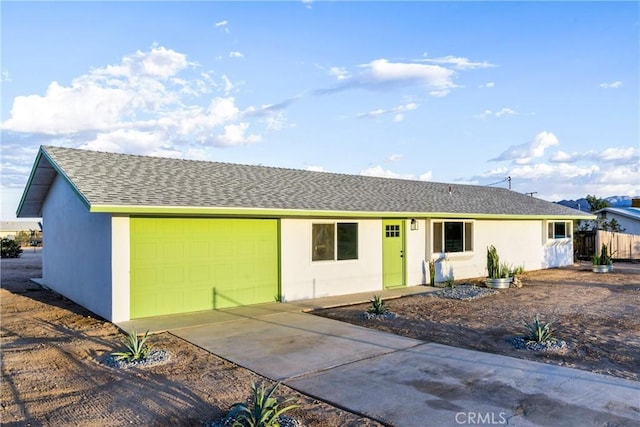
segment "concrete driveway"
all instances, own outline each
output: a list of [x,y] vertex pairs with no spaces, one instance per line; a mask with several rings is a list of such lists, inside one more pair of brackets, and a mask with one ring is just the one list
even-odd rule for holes
[[124,322],[120,326],[126,329],[134,326],[139,330],[166,330],[209,351],[274,380],[279,380],[303,393],[393,426],[447,426],[466,425],[565,426],[640,425],[640,383],[568,368],[468,350],[401,337],[301,312],[301,304],[266,304],[266,305]]

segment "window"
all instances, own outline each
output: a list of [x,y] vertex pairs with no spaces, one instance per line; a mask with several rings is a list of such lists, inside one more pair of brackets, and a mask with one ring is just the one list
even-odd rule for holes
[[325,223],[323,224],[312,224],[312,261],[347,260],[358,259],[358,223]]
[[385,228],[385,237],[390,238],[396,237],[400,237],[400,225],[386,225]]
[[572,234],[571,233],[572,226],[570,221],[548,221],[548,239],[556,239],[571,238]]
[[433,252],[445,252],[449,253],[458,252],[473,252],[473,227],[474,223],[471,221],[438,221],[433,223]]
[[312,261],[330,260],[334,260],[334,224],[313,224],[312,229],[312,243],[313,247],[312,256]]

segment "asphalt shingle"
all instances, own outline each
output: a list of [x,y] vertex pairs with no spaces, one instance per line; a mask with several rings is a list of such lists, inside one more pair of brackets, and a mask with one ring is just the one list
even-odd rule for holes
[[481,214],[515,215],[584,216],[582,212],[502,188],[393,179],[258,166],[108,153],[50,146],[41,148],[67,177],[91,205],[177,207],[210,207],[362,212]]

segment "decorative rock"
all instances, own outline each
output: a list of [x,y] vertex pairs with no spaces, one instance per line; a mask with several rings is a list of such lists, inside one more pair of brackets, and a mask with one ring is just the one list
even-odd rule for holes
[[518,336],[509,339],[508,341],[517,349],[525,349],[536,352],[563,352],[568,350],[568,346],[565,340],[553,339],[541,343],[533,341],[527,341],[523,336]]
[[[296,419],[289,416],[283,414],[278,417],[278,423],[280,427],[304,427],[302,423]],[[219,419],[210,421],[204,425],[207,427],[231,427],[233,424],[233,420],[228,419],[226,417]]]
[[380,320],[378,321],[393,319],[397,317],[397,314],[392,312],[388,312],[383,314],[376,314],[367,312],[363,312],[362,317],[366,320]]
[[454,299],[464,300],[468,301],[500,293],[498,291],[487,288],[483,288],[468,284],[462,284],[464,285],[459,285],[452,288],[447,288],[428,294],[429,296],[436,297]]
[[511,282],[511,287],[520,288],[523,286],[522,281],[517,277],[513,277],[512,284]]
[[110,355],[103,360],[104,364],[113,368],[120,369],[124,369],[134,367],[144,367],[161,363],[167,361],[170,357],[170,353],[165,350],[152,350],[146,359],[138,360],[133,362],[129,362],[116,360],[114,356]]

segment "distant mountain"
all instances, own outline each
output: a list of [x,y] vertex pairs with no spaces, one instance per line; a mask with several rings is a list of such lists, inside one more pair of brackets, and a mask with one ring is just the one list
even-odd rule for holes
[[[581,198],[576,200],[564,200],[556,202],[555,203],[575,209],[586,211],[589,211],[589,204],[585,198]],[[608,201],[611,207],[627,207],[631,206],[632,197],[626,196],[611,196],[604,199]]]

